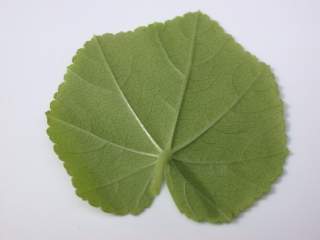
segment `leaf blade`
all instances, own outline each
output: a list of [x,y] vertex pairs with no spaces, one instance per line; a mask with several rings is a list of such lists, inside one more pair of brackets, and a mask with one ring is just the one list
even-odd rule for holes
[[280,174],[287,154],[283,104],[271,69],[245,50],[213,20],[199,12],[187,14],[164,23],[155,23],[132,32],[95,36],[79,50],[65,76],[65,81],[60,87],[51,104],[47,117],[49,126],[48,133],[55,146],[55,150],[71,176],[78,195],[94,206],[100,207],[105,211],[119,215],[138,214],[151,204],[166,179],[171,194],[180,211],[196,221],[229,222],[269,190],[272,184]]

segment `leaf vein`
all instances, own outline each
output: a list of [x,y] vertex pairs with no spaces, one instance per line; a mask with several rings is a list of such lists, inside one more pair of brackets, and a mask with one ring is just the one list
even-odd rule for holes
[[185,160],[174,158],[173,159],[173,160],[188,164],[199,165],[227,165],[240,163],[257,159],[262,159],[274,157],[278,156],[287,152],[287,150],[283,150],[275,153],[269,154],[265,156],[261,156],[249,158],[236,160],[232,161],[224,162],[226,161],[201,161],[203,162]]
[[183,88],[183,90],[181,94],[179,104],[177,116],[176,118],[171,136],[170,143],[170,144],[172,148],[174,138],[176,133],[176,129],[181,113],[181,111],[185,97],[185,93],[187,89],[191,74],[192,66],[194,58],[195,47],[197,31],[198,31],[199,18],[199,14],[198,14],[195,21],[192,39],[190,49],[190,55],[189,60],[187,66],[187,71],[188,71],[186,76],[185,81]]
[[91,192],[102,188],[107,187],[113,184],[118,183],[123,180],[128,178],[137,173],[155,165],[157,163],[155,162],[151,164],[150,164],[138,169],[137,170],[130,173],[117,179],[111,181],[102,185],[98,186],[95,187],[82,192],[81,192],[82,194]]
[[228,108],[218,116],[215,120],[196,135],[189,140],[189,141],[174,148],[173,152],[177,152],[183,149],[192,143],[205,133],[211,128],[213,127],[227,114],[243,99],[253,86],[254,84],[262,73],[262,71],[259,73],[258,73],[256,78],[252,81],[244,92],[237,98],[233,102],[230,106],[229,108]]
[[162,50],[163,54],[165,57],[165,58],[169,64],[175,71],[176,73],[177,71],[177,74],[183,78],[185,78],[186,77],[184,73],[175,65],[171,59],[167,50],[163,43],[163,42],[160,35],[159,31],[157,31],[157,37],[159,44],[160,49]]
[[142,192],[139,197],[138,196],[137,203],[135,205],[135,209],[138,208],[141,201],[143,197],[143,196],[147,190],[150,183],[153,177],[153,176],[151,173],[150,176],[146,182],[145,186],[143,188]]
[[102,57],[103,57],[106,68],[110,71],[111,75],[116,87],[118,90],[121,97],[131,113],[139,125],[151,142],[157,149],[157,150],[161,152],[162,150],[161,148],[148,131],[130,104],[127,98],[119,85],[119,84],[113,71],[108,61],[100,43],[97,36],[93,38],[96,40],[99,50],[101,53]]
[[123,150],[137,154],[155,158],[159,157],[158,156],[158,155],[141,151],[130,148],[117,144],[99,136],[98,135],[80,127],[59,118],[52,116],[48,116],[48,118],[50,118],[64,125],[79,131],[79,132],[83,133],[100,140],[101,141],[114,147],[119,148]]
[[85,82],[89,85],[98,90],[101,91],[101,90],[106,92],[109,93],[113,93],[112,91],[108,89],[97,85],[89,81],[83,77],[81,76],[76,72],[73,69],[69,68],[68,67],[68,72],[72,74],[74,76],[80,80],[84,81]]
[[202,196],[217,210],[225,219],[230,220],[230,218],[226,215],[224,211],[218,207],[214,200],[212,200],[210,196],[208,198],[205,193],[201,191],[197,188],[193,186],[193,184],[189,181],[187,179],[182,172],[176,165],[177,164],[173,164],[173,165],[181,175],[184,181],[184,182],[188,182],[190,186],[192,186],[195,191],[196,191]]
[[186,201],[186,203],[194,216],[196,218],[197,216],[194,211],[191,205],[187,196],[186,185],[186,183],[188,182],[184,181],[183,193]]

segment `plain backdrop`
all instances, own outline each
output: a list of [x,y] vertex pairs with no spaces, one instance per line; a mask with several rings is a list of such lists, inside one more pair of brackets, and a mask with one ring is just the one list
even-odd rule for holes
[[[127,0],[102,1],[40,0],[0,0],[0,191],[0,240],[7,240],[100,240],[104,239],[117,240],[181,239],[222,240],[230,239],[243,240],[281,240],[320,239],[320,143],[319,139],[320,107],[320,1],[316,0],[193,0],[162,0],[157,1]],[[151,207],[138,217],[131,216],[119,217],[107,214],[87,204],[76,196],[69,177],[52,149],[52,144],[45,133],[47,127],[45,114],[54,93],[61,82],[65,71],[77,49],[94,34],[131,30],[139,26],[172,18],[195,10],[201,10],[216,20],[247,49],[272,66],[277,77],[287,108],[289,146],[292,152],[285,166],[285,174],[274,187],[274,191],[230,224],[219,225],[195,223],[179,213],[172,200],[168,190],[164,188]]]

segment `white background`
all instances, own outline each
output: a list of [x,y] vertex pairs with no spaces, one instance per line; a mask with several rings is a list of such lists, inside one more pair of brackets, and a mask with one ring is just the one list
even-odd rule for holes
[[[141,0],[84,1],[56,0],[49,1],[41,0],[0,0],[0,186],[0,240],[55,240],[59,239],[96,240],[104,239],[117,240],[181,239],[222,240],[228,239],[247,240],[320,239],[320,143],[319,139],[320,107],[320,2],[316,0],[233,0],[188,0],[163,0],[159,1]],[[287,105],[289,145],[292,153],[285,167],[285,174],[275,186],[273,193],[262,200],[231,224],[219,225],[195,223],[182,215],[176,208],[166,188],[161,193],[152,206],[139,216],[118,217],[106,214],[83,201],[76,196],[69,177],[54,152],[45,131],[47,127],[45,114],[54,93],[63,79],[64,72],[76,50],[94,34],[127,30],[156,21],[163,21],[186,12],[201,10],[216,20],[246,48],[273,67]]]

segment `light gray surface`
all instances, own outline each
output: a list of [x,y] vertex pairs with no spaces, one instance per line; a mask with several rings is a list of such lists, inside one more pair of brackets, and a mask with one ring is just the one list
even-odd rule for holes
[[[45,0],[31,1],[0,0],[0,147],[1,151],[0,184],[0,240],[54,240],[58,239],[97,240],[108,239],[117,240],[132,239],[136,240],[179,239],[224,240],[228,239],[247,240],[255,239],[264,240],[301,239],[316,240],[320,239],[319,217],[320,211],[320,143],[319,139],[320,109],[320,2],[316,0],[268,0],[264,1],[248,0],[215,0],[199,1],[164,0],[158,1],[142,0],[88,1]],[[250,51],[272,66],[278,78],[284,98],[288,105],[289,136],[292,155],[288,158],[285,175],[275,187],[274,192],[262,200],[233,223],[226,225],[199,224],[187,219],[177,211],[166,187],[151,207],[138,217],[114,217],[90,206],[75,195],[68,176],[52,150],[52,145],[45,132],[47,126],[44,114],[76,50],[94,34],[127,30],[156,21],[162,21],[184,13],[199,9],[208,14],[217,21],[242,44]]]

